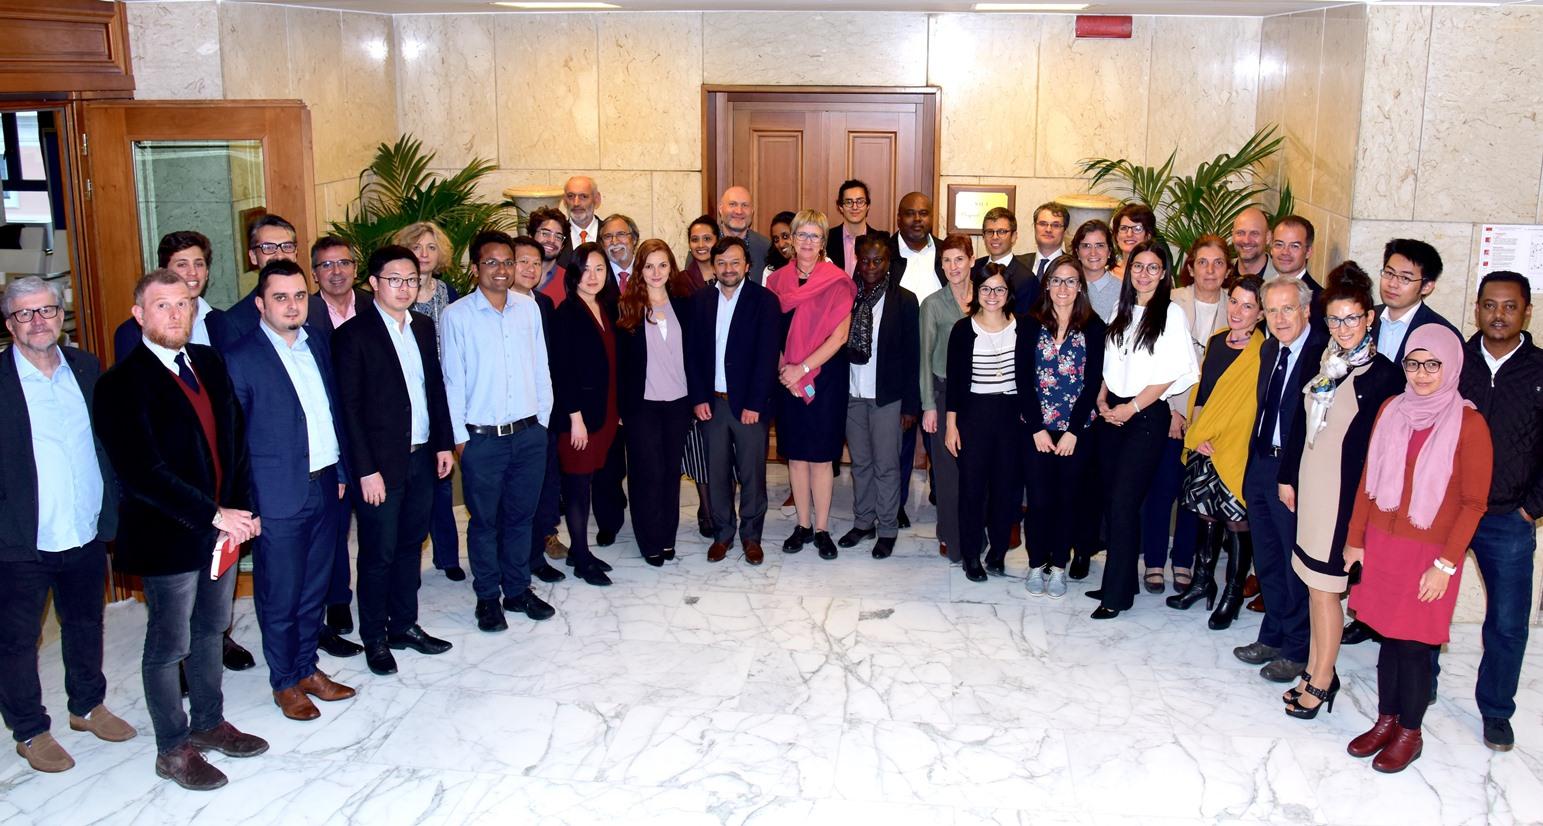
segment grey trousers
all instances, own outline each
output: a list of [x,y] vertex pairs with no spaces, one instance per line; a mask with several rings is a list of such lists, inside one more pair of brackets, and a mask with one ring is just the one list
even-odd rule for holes
[[901,401],[895,401],[880,407],[875,400],[851,397],[848,402],[846,437],[851,459],[854,494],[854,527],[865,531],[877,527],[879,536],[892,538],[898,535],[899,486],[899,468]]
[[958,460],[945,446],[947,404],[944,380],[934,375],[933,380],[934,399],[938,417],[938,430],[931,438],[932,447],[931,458],[934,477],[933,488],[935,492],[937,513],[937,536],[940,542],[948,546],[950,559],[957,562],[960,552],[958,493],[959,489],[959,477]]
[[[737,524],[741,542],[760,542],[768,505],[766,485],[766,461],[768,442],[768,425],[763,410],[761,421],[747,426],[732,411],[726,399],[714,396],[710,404],[712,417],[701,424],[707,453],[708,479],[712,516],[716,531],[715,541],[732,545]],[[736,479],[740,485],[738,522],[736,524],[734,487]]]

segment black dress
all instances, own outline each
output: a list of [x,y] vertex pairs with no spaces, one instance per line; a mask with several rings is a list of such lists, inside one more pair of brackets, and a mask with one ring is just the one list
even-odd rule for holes
[[[822,365],[814,381],[815,397],[809,404],[791,394],[779,382],[773,390],[778,401],[777,428],[779,452],[789,460],[813,462],[834,462],[840,459],[845,439],[845,425],[848,401],[849,366],[844,347]],[[782,313],[782,334],[785,341],[793,316],[793,312]]]

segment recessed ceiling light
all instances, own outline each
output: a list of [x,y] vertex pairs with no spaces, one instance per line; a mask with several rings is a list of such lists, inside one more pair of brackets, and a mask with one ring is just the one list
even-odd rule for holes
[[1018,12],[1055,11],[1079,11],[1087,8],[1089,3],[1008,3],[982,2],[974,4],[973,10],[978,11]]
[[526,10],[544,10],[548,11],[569,10],[608,10],[621,8],[615,4],[604,2],[569,2],[565,0],[524,0],[518,1],[508,0],[499,2],[493,2],[492,5]]

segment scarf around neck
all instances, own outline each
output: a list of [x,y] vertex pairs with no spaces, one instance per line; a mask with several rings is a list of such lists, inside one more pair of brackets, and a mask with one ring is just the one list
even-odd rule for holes
[[885,295],[887,283],[886,279],[871,287],[859,282],[852,312],[852,320],[846,348],[850,362],[854,364],[866,365],[872,357],[874,307]]
[[1356,347],[1347,352],[1332,338],[1321,359],[1319,372],[1305,387],[1303,391],[1309,401],[1306,437],[1308,446],[1313,446],[1316,437],[1326,424],[1327,415],[1332,406],[1339,382],[1356,369],[1369,363],[1377,354],[1374,338],[1369,331]]

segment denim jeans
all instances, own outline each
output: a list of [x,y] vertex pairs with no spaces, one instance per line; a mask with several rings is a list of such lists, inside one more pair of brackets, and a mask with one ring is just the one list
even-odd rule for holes
[[[222,672],[223,636],[232,618],[232,599],[237,579],[234,567],[217,580],[211,580],[206,569],[179,574],[142,577],[148,617],[142,661],[142,679],[158,752],[164,754],[186,742],[190,730],[209,730],[223,722]],[[184,663],[192,718],[184,711],[178,673],[178,663]]]
[[1486,589],[1486,614],[1482,628],[1483,654],[1479,668],[1475,696],[1482,716],[1508,719],[1516,712],[1515,697],[1528,638],[1534,553],[1536,540],[1535,525],[1513,511],[1505,514],[1487,514],[1481,520],[1470,544]]
[[83,717],[104,700],[106,684],[102,669],[103,647],[103,603],[106,563],[105,545],[94,541],[85,546],[61,552],[41,552],[38,561],[0,562],[0,676],[0,713],[18,743],[49,731],[51,723],[44,707],[38,673],[38,644],[47,596],[52,589],[55,612],[59,618],[69,712]]

